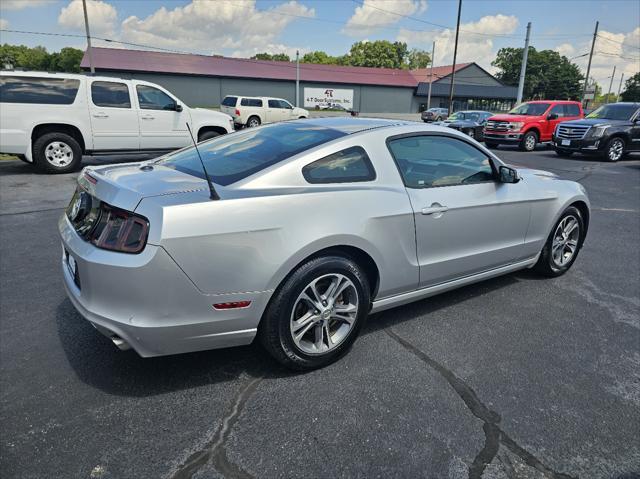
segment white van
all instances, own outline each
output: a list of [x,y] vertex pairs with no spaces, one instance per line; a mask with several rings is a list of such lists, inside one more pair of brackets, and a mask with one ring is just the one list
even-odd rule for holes
[[247,97],[235,95],[230,95],[225,97],[221,103],[220,110],[224,113],[232,116],[236,125],[241,126],[255,127],[261,124],[294,119],[309,118],[309,112],[302,108],[295,107],[286,100],[280,98],[262,97]]
[[223,113],[197,108],[190,108],[164,88],[150,82],[74,74],[0,71],[0,152],[17,155],[22,159],[49,173],[63,173],[75,170],[80,166],[82,155],[165,152],[192,144],[187,127],[187,122],[198,142],[233,131],[233,119]]

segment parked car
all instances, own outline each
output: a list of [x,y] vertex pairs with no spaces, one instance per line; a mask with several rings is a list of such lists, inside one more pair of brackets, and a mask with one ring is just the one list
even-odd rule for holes
[[589,223],[589,201],[582,185],[542,171],[510,168],[478,142],[453,129],[392,120],[333,117],[285,122],[248,129],[200,144],[154,160],[135,164],[87,167],[78,179],[78,189],[58,224],[63,246],[61,264],[67,294],[78,311],[121,349],[132,348],[142,356],[155,356],[247,344],[257,336],[275,358],[291,368],[306,369],[327,365],[349,349],[367,315],[478,281],[528,267],[548,276],[560,276],[572,266],[584,241]]
[[556,128],[553,139],[554,149],[559,156],[567,157],[576,152],[598,154],[608,161],[614,162],[619,160],[627,153],[633,151],[640,151],[640,103],[631,103],[623,102],[603,105],[589,114],[582,120],[563,123]]
[[425,122],[430,122],[441,121],[448,117],[448,109],[444,108],[430,108],[421,113],[421,119]]
[[286,100],[278,98],[261,97],[226,96],[223,100],[220,108],[221,112],[228,114],[234,119],[234,123],[239,126],[256,127],[263,124],[294,119],[301,119],[309,117],[309,113],[306,109],[295,107]]
[[161,86],[144,81],[57,73],[23,72],[0,72],[0,148],[3,153],[13,154],[49,173],[66,173],[80,167],[82,155],[166,152],[189,145],[192,141],[187,126],[188,122],[196,138],[200,141],[233,131],[233,122],[228,115],[203,109],[189,107]]
[[553,133],[557,125],[561,122],[583,118],[582,103],[573,101],[553,101],[532,101],[520,104],[506,114],[495,115],[489,118],[484,129],[484,140],[486,145],[491,148],[495,148],[500,144],[517,144],[522,151],[533,151],[539,142],[551,142]]
[[485,111],[467,110],[469,111],[459,111],[450,115],[447,119],[442,122],[435,122],[438,124],[461,131],[471,137],[481,141],[483,140],[483,130],[487,120],[489,117],[493,116],[493,113]]

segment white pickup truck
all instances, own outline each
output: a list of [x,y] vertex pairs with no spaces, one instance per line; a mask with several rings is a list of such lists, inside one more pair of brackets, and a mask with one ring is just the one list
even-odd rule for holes
[[188,123],[197,142],[234,131],[233,119],[226,114],[198,108],[190,108],[162,87],[149,82],[73,74],[0,71],[0,152],[15,155],[49,173],[64,173],[78,169],[83,155],[167,152],[193,143],[187,128]]

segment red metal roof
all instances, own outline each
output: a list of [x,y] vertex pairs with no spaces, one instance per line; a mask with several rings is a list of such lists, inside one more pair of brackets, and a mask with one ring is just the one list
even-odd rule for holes
[[[295,80],[296,72],[295,63],[289,62],[266,61],[223,57],[136,50],[92,47],[94,66],[98,70],[145,72],[268,79],[277,80]],[[313,64],[300,63],[300,81],[339,83],[348,83],[405,87],[416,87],[420,81],[428,81],[428,68],[413,71],[396,69]],[[451,66],[434,67],[434,81],[451,73]],[[85,69],[89,68],[88,58],[86,51],[80,66]],[[456,71],[469,65],[468,63],[456,65]]]
[[[423,68],[412,70],[411,71],[412,74],[417,81],[418,82],[430,82],[430,75],[433,74],[433,80],[434,82],[438,80],[451,74],[452,70],[452,65],[448,65],[446,66],[434,66],[432,74],[430,68]],[[455,71],[457,72],[462,69],[467,67],[473,63],[460,63],[456,65]]]

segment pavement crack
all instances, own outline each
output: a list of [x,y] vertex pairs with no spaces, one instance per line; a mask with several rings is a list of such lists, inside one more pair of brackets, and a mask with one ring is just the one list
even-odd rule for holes
[[221,426],[211,440],[202,449],[191,454],[187,459],[174,473],[170,475],[171,479],[182,479],[191,478],[197,471],[210,462],[223,477],[227,478],[250,479],[251,475],[229,460],[226,451],[226,443],[234,426],[238,420],[248,400],[252,396],[263,377],[261,376],[248,381],[235,398],[233,406],[229,412],[224,418]]
[[414,345],[397,334],[389,327],[385,332],[405,349],[424,362],[442,376],[455,391],[465,404],[472,414],[483,422],[483,429],[485,436],[485,442],[483,447],[474,459],[469,469],[469,479],[480,479],[486,468],[495,458],[501,445],[517,456],[529,466],[541,472],[551,479],[576,479],[572,476],[557,472],[550,468],[506,434],[500,427],[501,415],[487,407],[479,398],[474,390],[462,379]]

